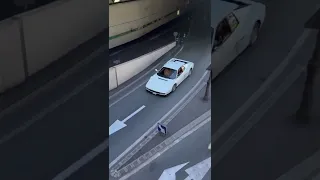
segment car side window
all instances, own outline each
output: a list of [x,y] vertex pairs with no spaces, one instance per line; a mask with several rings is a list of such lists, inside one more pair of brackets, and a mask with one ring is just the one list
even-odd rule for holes
[[235,14],[231,13],[225,17],[218,25],[216,30],[216,34],[214,42],[214,47],[218,47],[222,45],[234,31],[237,27],[239,23],[237,19],[234,15]]
[[235,32],[233,31],[238,27],[239,23],[239,22],[236,16],[232,13],[231,13],[225,18],[227,18],[229,26],[230,26],[231,32]]
[[185,66],[183,66],[179,68],[178,72],[178,76],[179,76],[183,73],[185,68],[183,67]]

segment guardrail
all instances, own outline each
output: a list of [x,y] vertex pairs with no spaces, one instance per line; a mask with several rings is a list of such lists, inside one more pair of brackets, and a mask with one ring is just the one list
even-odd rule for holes
[[81,44],[92,38],[97,34],[108,28],[107,24],[108,10],[108,3],[104,0],[64,0],[57,1],[39,8],[15,16],[0,22],[0,93],[22,82],[28,77],[42,69],[66,54]]

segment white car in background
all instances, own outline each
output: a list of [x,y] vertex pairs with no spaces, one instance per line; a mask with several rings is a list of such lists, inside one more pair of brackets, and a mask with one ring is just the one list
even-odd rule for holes
[[156,73],[152,76],[150,78],[146,85],[146,90],[154,94],[155,95],[160,95],[165,96],[175,91],[178,86],[188,77],[192,74],[192,71],[194,67],[194,63],[184,60],[173,58],[172,58],[159,70],[156,69]]
[[264,21],[265,15],[265,5],[260,3],[249,0],[211,0],[211,33],[212,55],[212,61],[213,65],[212,68],[213,78],[215,77],[241,53],[249,46],[253,45],[256,41],[261,27]]

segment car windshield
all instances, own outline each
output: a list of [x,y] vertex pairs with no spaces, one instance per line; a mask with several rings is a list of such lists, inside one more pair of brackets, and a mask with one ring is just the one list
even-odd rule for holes
[[177,75],[177,71],[176,70],[164,67],[157,73],[158,76],[163,77],[169,79],[175,79]]

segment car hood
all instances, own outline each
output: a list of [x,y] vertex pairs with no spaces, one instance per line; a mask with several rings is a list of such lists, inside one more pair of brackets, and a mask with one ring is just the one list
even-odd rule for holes
[[153,75],[149,80],[146,85],[146,88],[162,93],[166,93],[170,91],[171,91],[172,88],[174,84],[174,80],[164,78],[160,77],[157,75]]

